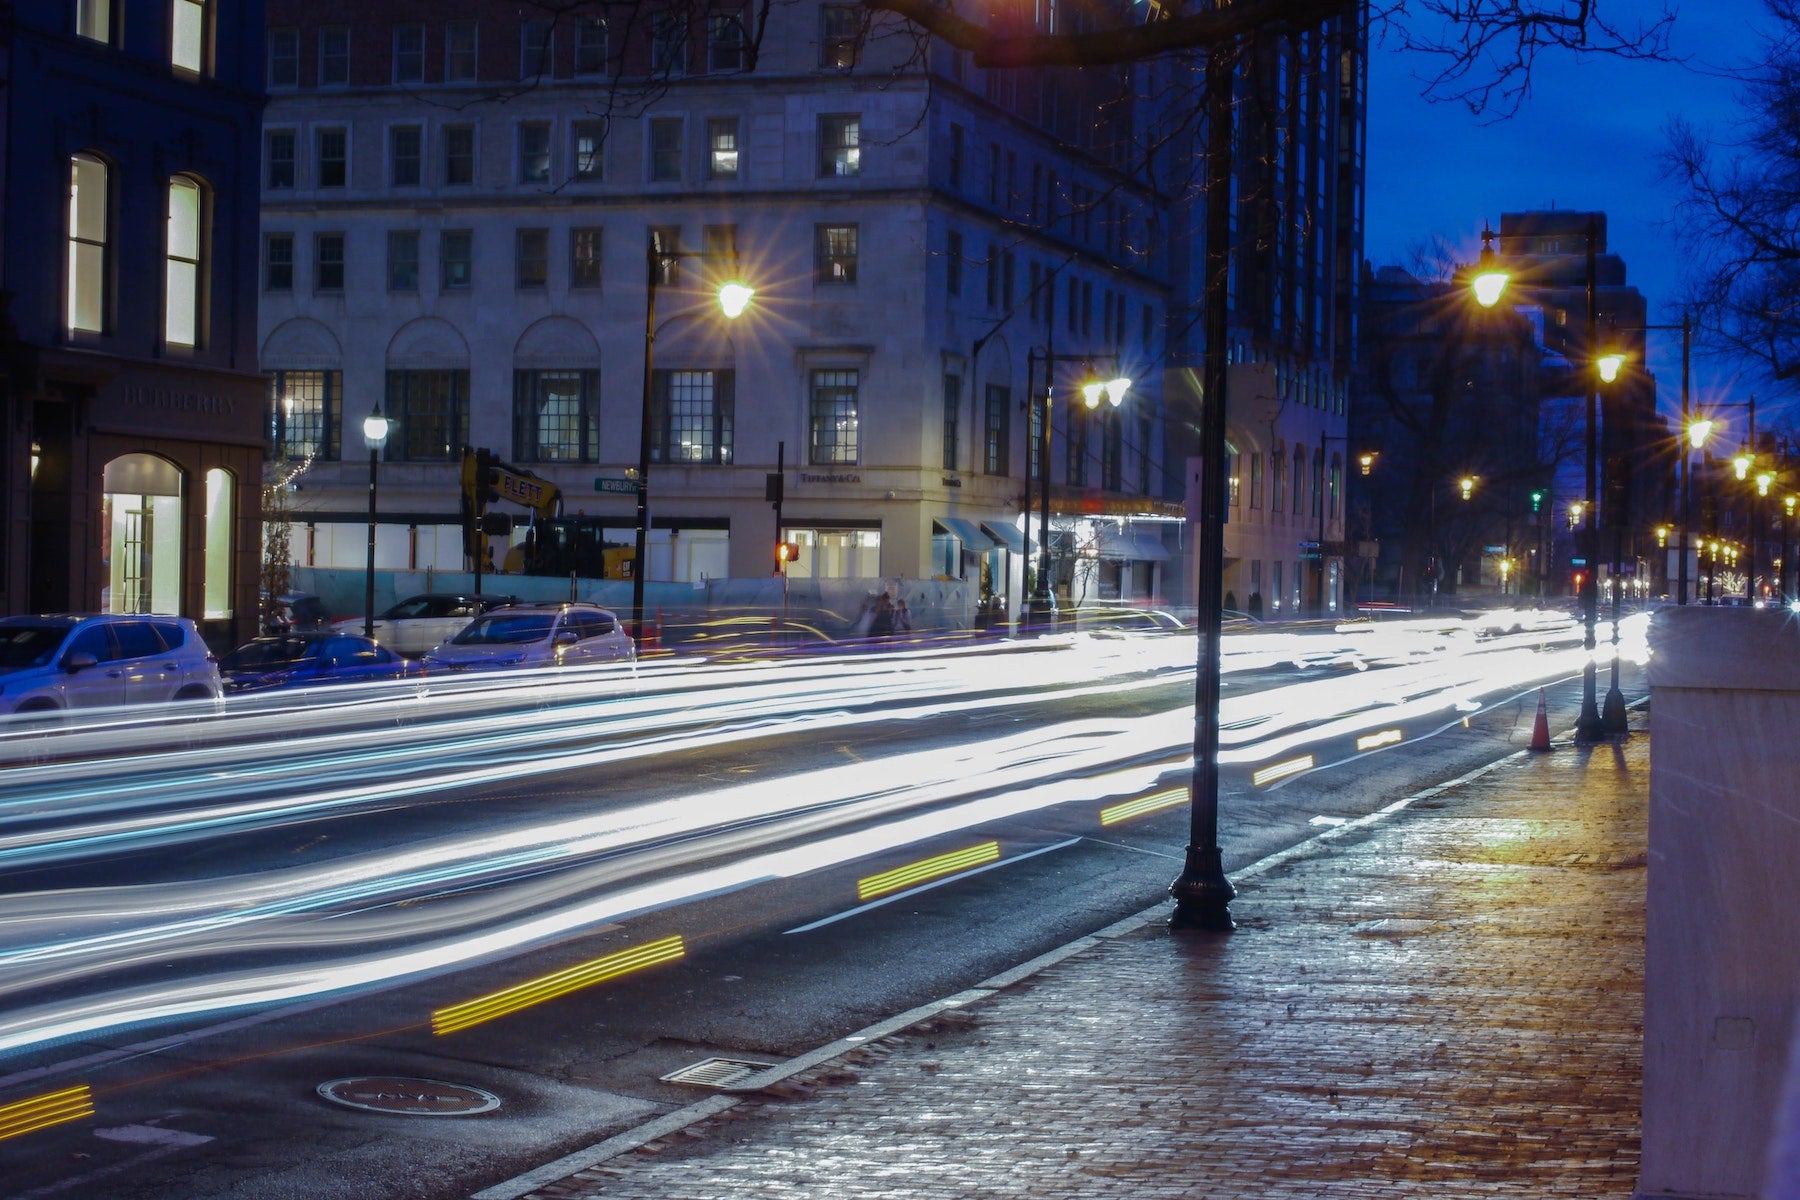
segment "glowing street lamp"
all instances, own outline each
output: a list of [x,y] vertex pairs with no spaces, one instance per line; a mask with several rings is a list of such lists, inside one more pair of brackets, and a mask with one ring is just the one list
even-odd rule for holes
[[363,421],[363,432],[369,455],[367,550],[365,578],[365,637],[374,638],[374,587],[376,536],[377,468],[379,455],[389,434],[390,422],[382,413],[378,401],[373,411]]

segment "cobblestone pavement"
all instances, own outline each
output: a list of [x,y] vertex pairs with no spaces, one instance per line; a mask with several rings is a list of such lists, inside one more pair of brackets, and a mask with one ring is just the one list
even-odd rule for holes
[[864,1047],[700,1123],[529,1193],[535,1198],[914,1197],[1432,1197],[1630,1197],[1638,1170],[1648,740],[1640,730],[1629,743],[1516,759],[1368,825],[1353,825],[1238,884],[1233,936],[1170,935],[1160,923],[1142,922],[975,1004]]

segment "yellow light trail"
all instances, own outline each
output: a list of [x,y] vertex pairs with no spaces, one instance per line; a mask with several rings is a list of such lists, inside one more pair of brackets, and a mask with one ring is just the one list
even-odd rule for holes
[[975,866],[999,861],[998,841],[990,841],[969,848],[937,856],[861,879],[858,883],[858,900],[866,900]]
[[93,1115],[94,1111],[90,1089],[86,1084],[73,1087],[0,1106],[0,1140],[8,1139]]
[[680,959],[686,954],[683,940],[678,934],[667,937],[551,973],[475,999],[434,1011],[432,1015],[433,1033],[440,1036],[476,1025],[653,965]]
[[1388,729],[1379,732],[1359,737],[1356,742],[1356,750],[1361,751],[1367,751],[1389,745],[1397,744],[1403,740],[1402,731],[1397,729]]
[[1099,814],[1102,826],[1108,826],[1150,813],[1187,803],[1189,798],[1188,788],[1176,788],[1103,808]]
[[1309,770],[1314,766],[1315,760],[1312,755],[1305,755],[1256,770],[1252,776],[1253,785],[1259,786]]

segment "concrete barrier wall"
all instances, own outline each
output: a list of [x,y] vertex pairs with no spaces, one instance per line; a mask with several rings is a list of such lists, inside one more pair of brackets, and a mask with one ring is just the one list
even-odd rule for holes
[[1651,755],[1645,995],[1643,1138],[1639,1196],[1694,1200],[1759,1196],[1772,1144],[1800,1138],[1800,1130],[1785,1130],[1776,1119],[1800,992],[1800,618],[1786,611],[1690,606],[1660,610],[1651,624]]

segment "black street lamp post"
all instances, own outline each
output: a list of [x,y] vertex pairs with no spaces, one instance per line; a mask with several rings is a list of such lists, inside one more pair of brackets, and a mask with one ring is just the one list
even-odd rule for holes
[[[1581,580],[1584,646],[1581,707],[1575,730],[1577,743],[1594,743],[1603,739],[1606,731],[1597,703],[1597,675],[1595,661],[1597,610],[1597,573],[1590,562]],[[1595,521],[1598,459],[1598,378],[1590,375],[1585,392],[1585,506],[1581,544],[1585,557],[1594,558],[1597,544]],[[1584,234],[1585,250],[1585,352],[1594,355],[1597,319],[1597,278],[1596,261],[1599,233],[1597,214],[1590,214]],[[1472,282],[1479,303],[1489,308],[1498,302],[1508,280],[1491,248],[1492,231],[1484,228],[1482,252]]]
[[365,442],[369,450],[367,545],[365,580],[365,636],[373,639],[375,615],[374,590],[376,544],[377,482],[378,458],[389,432],[389,420],[383,415],[378,401],[376,407],[363,423]]
[[[640,423],[640,440],[636,474],[636,517],[632,599],[633,638],[640,652],[644,641],[644,607],[649,519],[648,512],[648,477],[653,445],[652,430],[655,339],[659,329],[656,317],[658,288],[665,270],[683,259],[729,262],[735,274],[737,266],[736,256],[662,248],[654,234],[647,241],[647,281]],[[718,286],[716,300],[727,319],[735,319],[745,310],[755,291],[734,278]],[[687,314],[678,312],[671,320]]]

